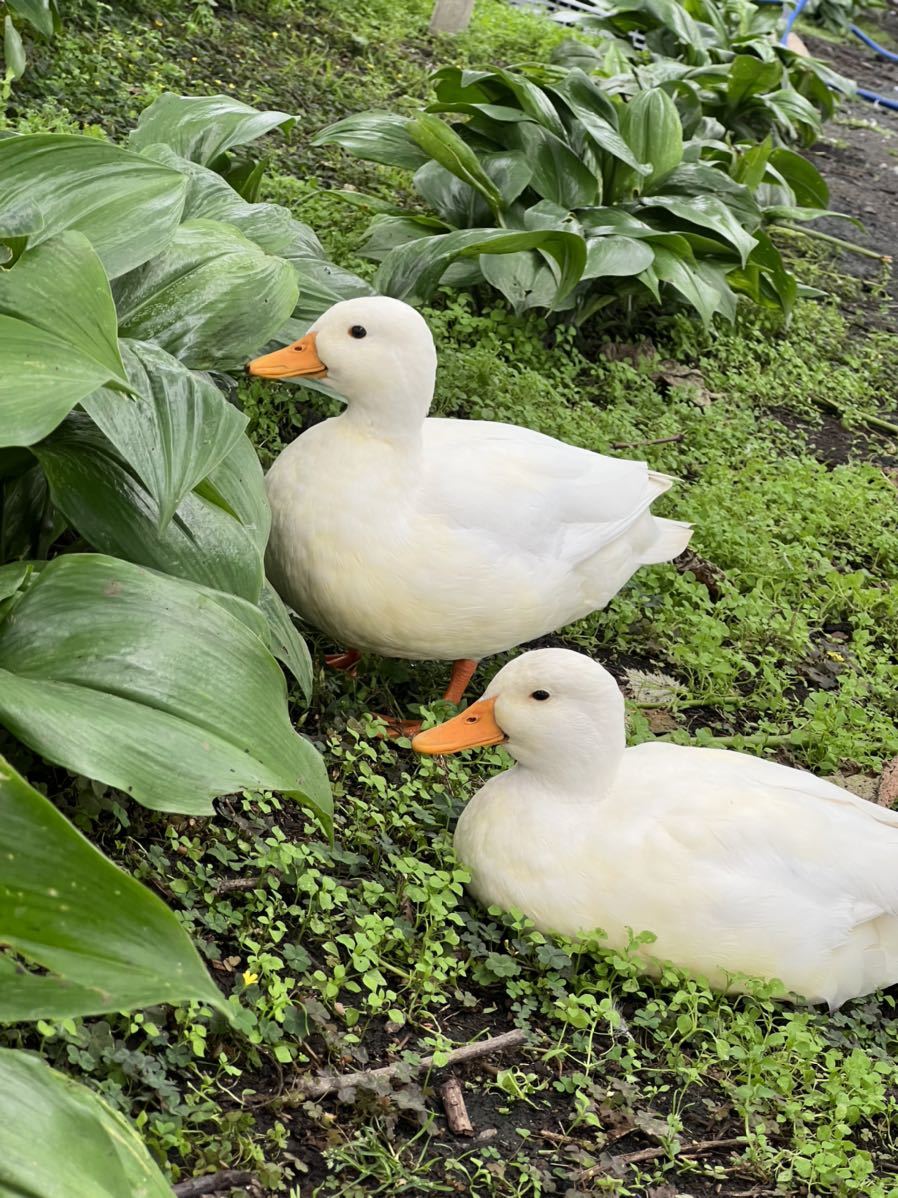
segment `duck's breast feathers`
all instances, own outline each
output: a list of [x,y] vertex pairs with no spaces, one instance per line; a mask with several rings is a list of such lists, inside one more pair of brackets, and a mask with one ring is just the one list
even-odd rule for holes
[[672,482],[666,476],[650,471],[644,462],[609,457],[567,444],[531,430],[496,422],[428,419],[424,427],[424,455],[420,497],[422,510],[441,515],[464,529],[477,530],[532,553],[564,557],[572,566],[593,554],[628,530]]

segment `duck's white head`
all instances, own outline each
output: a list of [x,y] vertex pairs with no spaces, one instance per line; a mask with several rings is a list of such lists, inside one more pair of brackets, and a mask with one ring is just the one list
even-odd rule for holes
[[321,381],[345,399],[354,414],[363,414],[377,426],[423,421],[432,400],[436,368],[436,353],[430,329],[420,313],[400,300],[372,295],[338,302],[321,315],[304,338],[286,348],[253,360],[248,366],[249,374],[266,378],[310,377]]
[[625,714],[623,698],[613,677],[600,665],[584,655],[566,649],[546,649],[527,652],[498,671],[482,699],[452,719],[413,738],[412,748],[427,755],[443,755],[471,747],[500,743],[525,768],[572,793],[587,787],[591,793],[613,778],[625,746]]

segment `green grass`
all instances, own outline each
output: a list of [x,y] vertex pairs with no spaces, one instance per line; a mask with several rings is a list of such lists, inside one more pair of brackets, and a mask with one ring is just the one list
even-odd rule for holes
[[[370,710],[439,712],[445,667],[369,660],[357,681],[320,671],[304,729],[325,751],[338,813],[334,846],[279,796],[248,794],[223,802],[216,820],[164,819],[40,764],[19,747],[12,756],[105,850],[157,889],[181,915],[221,983],[241,1004],[236,1029],[198,1005],[4,1030],[3,1042],[40,1048],[52,1062],[89,1082],[132,1118],[174,1178],[217,1168],[252,1167],[268,1189],[302,1198],[386,1194],[565,1195],[583,1169],[575,1192],[641,1195],[666,1182],[677,1192],[892,1196],[898,1024],[890,994],[854,1003],[836,1015],[780,1007],[763,991],[727,999],[671,972],[655,982],[639,977],[627,956],[545,938],[513,917],[483,911],[464,894],[465,873],[451,854],[451,829],[464,800],[503,760],[499,750],[436,762],[375,738]],[[695,521],[694,550],[723,572],[714,595],[693,575],[665,566],[643,570],[607,610],[562,632],[563,643],[594,653],[616,670],[661,671],[679,685],[665,702],[666,736],[764,751],[821,773],[876,774],[898,751],[898,536],[893,443],[863,433],[865,414],[894,415],[898,341],[886,330],[882,291],[834,276],[832,262],[812,252],[795,261],[807,282],[832,288],[842,301],[802,302],[788,329],[766,314],[744,314],[736,328],[705,333],[681,316],[593,326],[585,340],[448,293],[427,313],[441,351],[436,411],[517,422],[594,449],[679,437],[622,451],[680,478],[662,512]],[[426,36],[430,0],[225,3],[139,2],[67,4],[65,34],[36,53],[8,114],[14,128],[78,129],[119,138],[160,90],[220,90],[299,114],[296,131],[273,145],[267,193],[313,223],[340,264],[370,270],[354,256],[364,218],[326,195],[334,183],[389,190],[391,174],[309,146],[311,133],[347,112],[423,96],[430,65],[545,56],[560,30],[495,0],[482,0],[471,32],[456,42]],[[472,1067],[467,1097],[478,1130],[496,1128],[494,1137],[460,1144],[441,1129],[433,1079],[411,1075],[394,1088],[299,1104],[290,1096],[296,1070],[357,1069],[442,1048],[515,1025],[528,1029],[529,1045],[492,1068]],[[255,382],[240,387],[264,463],[311,420],[334,408],[320,393]],[[631,740],[650,737],[653,712],[629,704]],[[615,1174],[600,1155],[658,1150]],[[690,1156],[695,1141],[742,1137],[745,1142]],[[692,385],[676,385],[670,361],[690,367]],[[843,413],[850,432],[821,412],[821,402]],[[475,690],[503,663],[484,662]],[[316,663],[328,646],[310,633]]]

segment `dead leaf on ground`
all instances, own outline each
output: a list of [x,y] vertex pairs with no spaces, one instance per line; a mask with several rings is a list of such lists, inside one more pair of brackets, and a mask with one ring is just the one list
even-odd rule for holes
[[836,785],[863,799],[874,802],[878,801],[877,796],[877,788],[879,780],[868,775],[860,773],[848,774],[839,772],[829,776],[826,780],[830,781]]
[[680,574],[691,573],[707,590],[710,598],[716,602],[723,593],[723,585],[726,580],[726,575],[722,568],[702,557],[691,549],[687,548],[672,562]]
[[697,369],[669,360],[663,360],[652,376],[653,381],[662,382],[672,389],[680,389],[686,392],[688,398],[699,407],[708,407],[719,395],[708,388],[701,372]]
[[673,702],[682,692],[684,688],[677,680],[661,673],[650,673],[632,669],[625,669],[630,698],[635,702],[655,705],[662,707]]
[[883,769],[879,782],[876,798],[876,802],[883,807],[893,808],[898,800],[898,757],[894,757]]
[[643,714],[648,724],[650,730],[655,734],[660,734],[676,730],[679,726],[677,721],[673,715],[668,711],[661,709],[644,709]]
[[628,361],[635,367],[639,367],[643,362],[653,359],[656,355],[656,350],[653,342],[646,337],[637,343],[610,342],[602,346],[602,353],[610,361]]

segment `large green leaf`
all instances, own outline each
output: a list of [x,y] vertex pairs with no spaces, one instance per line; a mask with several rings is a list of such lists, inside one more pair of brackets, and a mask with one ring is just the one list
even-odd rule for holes
[[30,235],[32,247],[68,228],[83,233],[96,249],[110,278],[123,274],[158,254],[173,236],[181,218],[186,182],[182,174],[99,139],[65,134],[29,134],[0,140],[0,225],[5,215],[30,202],[40,211],[44,224]]
[[531,122],[524,122],[510,127],[508,140],[510,145],[522,152],[532,167],[532,188],[543,198],[568,209],[573,209],[595,203],[600,197],[601,182],[561,139],[543,127]]
[[654,249],[643,241],[636,240],[630,237],[609,235],[601,237],[587,239],[587,259],[583,274],[584,279],[607,277],[626,277],[639,274],[653,263]]
[[173,1192],[132,1125],[89,1089],[53,1069],[31,1053],[0,1048],[0,1193],[5,1198],[170,1198]]
[[222,460],[239,438],[247,422],[245,416],[225,399],[216,386],[207,378],[193,372],[152,343],[122,341],[121,346],[132,394],[128,397],[105,387],[82,400],[82,405],[145,486],[158,505],[160,528],[168,523],[182,499]]
[[682,220],[695,225],[709,234],[718,236],[737,250],[744,264],[756,244],[756,239],[746,231],[724,201],[714,196],[705,195],[686,198],[671,196],[649,196],[644,200],[646,207],[661,208]]
[[287,711],[285,678],[271,653],[249,627],[203,590],[120,560],[89,554],[68,554],[50,562],[26,591],[20,592],[0,628],[0,721],[38,754],[69,769],[121,789],[146,806],[159,810],[211,814],[213,796],[253,788],[277,790],[308,803],[328,822],[333,807],[326,772],[315,748],[294,731]]
[[411,137],[433,159],[458,179],[474,189],[483,197],[494,212],[498,212],[502,204],[502,196],[495,184],[483,168],[474,152],[451,126],[437,116],[426,112],[422,112],[409,122],[407,128]]
[[771,151],[769,158],[770,163],[780,174],[792,190],[797,206],[824,209],[829,205],[829,187],[815,166],[799,154],[784,147],[779,147]]
[[324,257],[324,251],[314,231],[293,217],[289,210],[279,205],[264,203],[248,203],[215,171],[180,156],[166,144],[154,144],[141,151],[143,155],[183,173],[188,181],[183,220],[206,219],[220,221],[234,226],[246,237],[268,253],[286,257],[298,255]]
[[557,280],[547,261],[535,250],[524,250],[516,253],[481,255],[479,265],[483,277],[507,299],[516,313],[532,308],[552,308],[557,290]]
[[614,106],[591,79],[580,70],[570,70],[564,80],[548,89],[560,97],[576,119],[579,126],[597,149],[628,165],[639,174],[648,175],[651,167],[641,164],[613,123],[616,111]]
[[0,755],[0,842],[7,846],[0,889],[0,943],[47,972],[16,969],[0,980],[0,1021],[5,1023],[42,1018],[55,1019],[200,998],[226,1011],[226,1004],[177,918],[156,895],[112,863],[63,817],[53,804],[34,789]]
[[376,290],[413,304],[422,303],[433,293],[446,269],[457,260],[482,254],[513,253],[523,250],[540,249],[555,261],[559,271],[553,303],[562,300],[580,279],[586,258],[586,247],[582,238],[573,233],[549,230],[518,231],[512,232],[502,229],[470,229],[422,238],[397,247],[388,254],[378,269],[374,282]]
[[4,62],[7,70],[13,79],[21,78],[25,71],[27,60],[22,39],[11,18],[8,14],[4,18]]
[[625,198],[632,192],[640,193],[650,191],[656,183],[675,169],[683,159],[683,138],[681,121],[673,100],[660,88],[652,88],[639,93],[623,106],[619,119],[620,132],[636,159],[651,168],[647,176],[637,172],[620,170],[617,176],[614,199]]
[[208,166],[232,147],[248,143],[278,127],[289,130],[295,119],[291,114],[278,111],[259,111],[229,95],[188,97],[165,92],[141,113],[136,127],[128,137],[131,149],[140,150],[156,143],[166,144],[182,157]]
[[54,30],[54,6],[51,0],[7,0],[9,7],[18,15],[25,19],[36,29],[46,37],[52,37]]
[[272,653],[288,668],[299,685],[307,702],[311,699],[312,685],[312,662],[307,646],[294,625],[291,614],[275,590],[266,582],[263,588],[259,603],[268,623],[268,642]]
[[784,73],[783,64],[777,59],[763,61],[753,55],[745,54],[737,54],[729,65],[727,76],[727,101],[735,109],[753,96],[773,91],[778,85]]
[[159,505],[95,425],[84,416],[71,415],[52,436],[33,448],[48,479],[54,504],[94,549],[257,602],[263,581],[262,557],[255,528],[245,528],[228,497],[217,488],[214,494],[202,494],[208,484],[183,496],[170,522],[162,524]]
[[113,289],[119,316],[119,335],[156,343],[194,370],[236,368],[275,335],[295,306],[299,291],[289,263],[268,255],[229,225],[209,220],[193,220],[180,226],[170,246],[152,261],[116,281]]
[[368,111],[345,118],[325,128],[312,139],[312,144],[318,146],[334,144],[363,159],[389,165],[415,170],[429,160],[430,156],[410,135],[408,119],[388,112]]
[[704,279],[695,264],[669,249],[656,245],[653,265],[649,270],[654,272],[658,280],[665,282],[681,295],[698,313],[703,323],[708,327],[720,305],[718,290]]
[[13,268],[0,272],[0,338],[4,360],[0,372],[0,446],[30,445],[51,431],[80,400],[102,385],[112,382],[127,387],[127,378],[117,345],[115,309],[103,266],[87,240],[78,233],[67,233],[23,254]]

